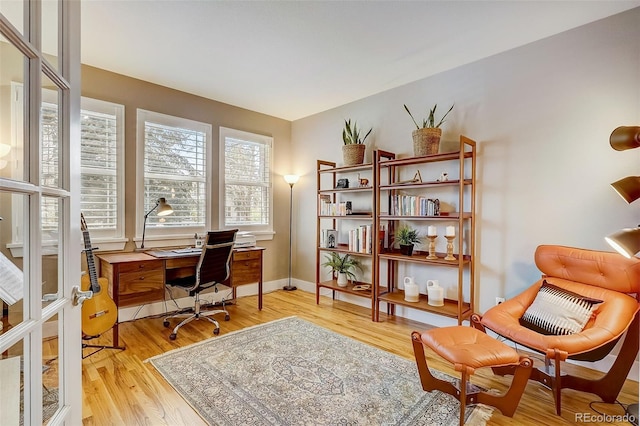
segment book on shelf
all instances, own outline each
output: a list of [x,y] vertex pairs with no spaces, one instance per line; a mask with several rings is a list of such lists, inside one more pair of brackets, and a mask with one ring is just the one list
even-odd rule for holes
[[372,254],[372,227],[371,223],[366,225],[362,225],[356,228],[349,231],[349,238],[348,245],[349,251],[363,253]]
[[347,215],[347,206],[346,202],[332,202],[330,197],[326,195],[320,195],[320,216],[343,216]]
[[390,215],[399,216],[438,216],[440,211],[440,204],[439,199],[432,199],[424,196],[404,195],[400,194],[391,196],[389,210]]

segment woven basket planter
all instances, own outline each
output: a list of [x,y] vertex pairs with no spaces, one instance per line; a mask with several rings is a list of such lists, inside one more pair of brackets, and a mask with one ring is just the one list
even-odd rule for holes
[[442,132],[442,128],[423,128],[412,131],[414,156],[418,157],[428,155],[438,154],[440,141]]
[[356,165],[363,164],[364,160],[364,156],[366,147],[364,144],[349,144],[347,145],[343,145],[343,162],[345,166],[351,166]]

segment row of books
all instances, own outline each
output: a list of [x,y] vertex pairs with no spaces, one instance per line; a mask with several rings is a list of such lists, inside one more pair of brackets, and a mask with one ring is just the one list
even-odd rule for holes
[[347,208],[347,202],[332,203],[334,202],[327,202],[321,199],[320,212],[320,216],[342,216],[346,215],[350,213]]
[[349,231],[348,240],[348,246],[349,250],[354,252],[372,254],[372,225],[368,225],[361,225],[356,228]]
[[422,196],[404,195],[394,195],[390,197],[389,214],[399,216],[438,216],[440,213],[440,204],[439,199],[433,199]]

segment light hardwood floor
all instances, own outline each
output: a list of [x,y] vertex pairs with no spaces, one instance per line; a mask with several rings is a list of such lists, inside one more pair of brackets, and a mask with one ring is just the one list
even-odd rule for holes
[[[212,337],[212,325],[206,321],[194,321],[181,329],[175,342],[168,339],[169,329],[163,327],[161,318],[145,318],[120,324],[120,340],[126,347],[125,351],[104,350],[83,360],[83,425],[204,425],[203,421],[145,360],[150,357]],[[263,311],[258,311],[256,296],[242,298],[228,308],[232,319],[226,323],[220,316],[220,336],[250,326],[290,316],[298,316],[324,327],[409,359],[414,360],[410,336],[411,331],[426,329],[426,325],[413,321],[381,315],[381,322],[373,323],[368,309],[323,297],[319,306],[315,302],[315,295],[301,291],[287,292],[280,290],[265,295]],[[567,390],[563,391],[563,414],[556,417],[551,393],[538,383],[530,382],[513,418],[505,417],[496,409],[488,425],[555,425],[576,424],[576,413],[596,414],[588,404],[600,398],[594,395]],[[472,377],[472,381],[484,387],[504,391],[511,379],[493,376],[490,369],[482,369]],[[618,400],[625,405],[638,401],[638,382],[627,380]],[[449,365],[443,362],[427,348],[428,363],[431,367],[452,375],[457,374]],[[616,415],[625,413],[620,406],[600,403],[595,405],[602,412]],[[599,376],[597,372],[573,365],[566,365],[566,371],[587,376]],[[629,423],[593,422],[589,424],[625,424]],[[105,337],[103,345],[110,340]]]

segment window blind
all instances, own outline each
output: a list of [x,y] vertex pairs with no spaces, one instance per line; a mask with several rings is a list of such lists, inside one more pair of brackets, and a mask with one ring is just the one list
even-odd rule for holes
[[271,213],[271,172],[270,168],[271,160],[271,143],[247,140],[243,138],[225,137],[224,159],[225,171],[225,195],[224,218],[226,227],[241,226],[269,225]]
[[144,207],[145,213],[152,209],[157,199],[162,197],[166,198],[173,210],[173,214],[163,217],[150,215],[147,220],[147,227],[190,227],[197,226],[204,227],[206,222],[206,166],[206,152],[207,136],[205,132],[191,129],[172,126],[150,121],[145,121],[144,170]]

